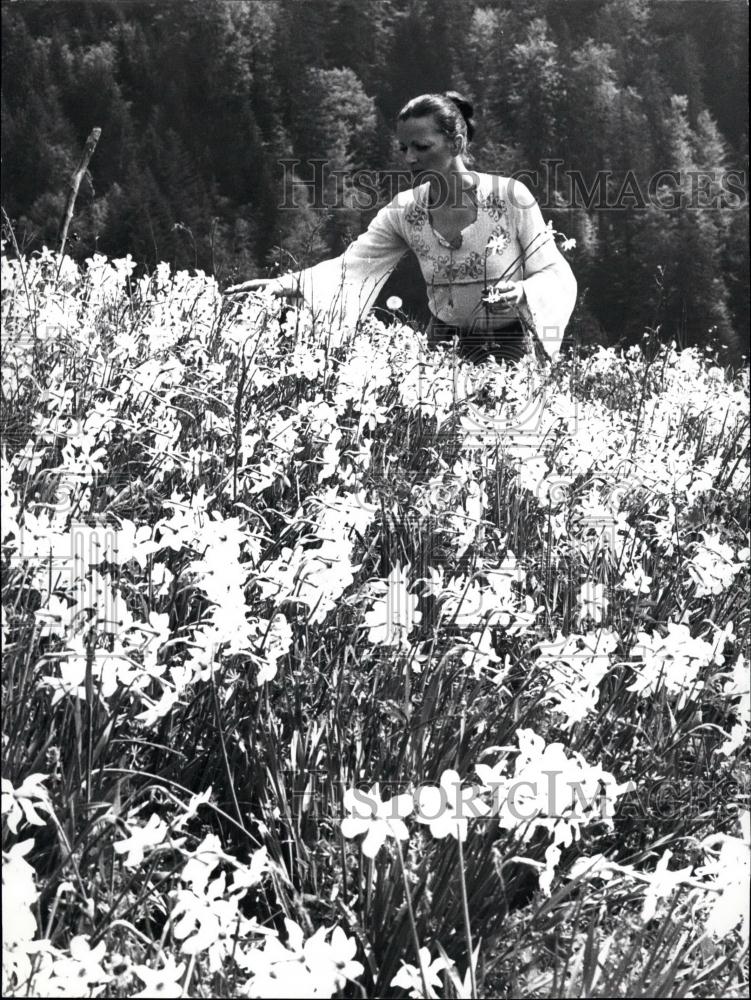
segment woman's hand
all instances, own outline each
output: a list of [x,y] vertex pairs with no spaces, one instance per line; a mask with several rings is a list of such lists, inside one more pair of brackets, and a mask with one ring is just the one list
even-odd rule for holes
[[225,293],[236,293],[260,290],[272,283],[274,279],[268,278],[257,278],[235,285],[229,287],[225,289]]
[[240,284],[231,286],[225,289],[225,293],[244,293],[265,290],[278,297],[287,296],[296,297],[300,296],[298,279],[296,274],[293,273],[276,278],[258,278],[247,281]]
[[522,281],[508,281],[502,280],[491,287],[484,300],[490,312],[495,313],[508,313],[515,307],[519,305],[524,301],[525,295],[524,287]]

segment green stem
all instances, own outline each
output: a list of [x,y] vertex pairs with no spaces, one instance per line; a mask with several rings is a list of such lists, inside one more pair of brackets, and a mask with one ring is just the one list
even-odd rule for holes
[[188,991],[195,967],[196,954],[191,955],[188,967],[183,984],[183,996],[189,996]]
[[459,872],[462,900],[464,924],[470,974],[471,992],[471,998],[474,1000],[477,996],[477,991],[473,958],[473,951],[467,893],[465,875],[463,845],[461,835],[461,830],[459,830],[457,840],[459,859]]
[[424,996],[427,1000],[430,996],[420,954],[420,948],[410,891],[405,868],[401,844],[397,837],[395,841],[397,849],[400,865],[404,886],[405,896],[418,966],[420,973]]

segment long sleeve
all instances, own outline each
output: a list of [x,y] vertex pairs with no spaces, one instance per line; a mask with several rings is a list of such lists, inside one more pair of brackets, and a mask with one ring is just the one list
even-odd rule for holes
[[301,295],[318,320],[333,328],[350,328],[370,310],[388,276],[409,247],[403,236],[399,223],[401,209],[396,198],[380,210],[370,223],[366,231],[351,243],[341,256],[323,261],[298,273]]
[[538,205],[528,188],[519,181],[513,180],[509,183],[508,200],[509,210],[514,214],[519,242],[525,253],[522,282],[525,293],[525,301],[521,307],[522,316],[532,328],[538,340],[547,354],[552,355],[559,350],[566,326],[574,309],[577,293],[577,283],[570,266],[558,249],[552,231],[547,228]]

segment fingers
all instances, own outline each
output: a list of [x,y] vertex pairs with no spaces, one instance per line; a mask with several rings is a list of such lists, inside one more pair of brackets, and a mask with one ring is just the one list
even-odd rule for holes
[[303,298],[298,287],[290,287],[280,278],[261,278],[228,287],[223,294],[247,294],[255,291],[257,292],[266,291],[275,297],[297,300]]
[[274,279],[264,278],[259,278],[247,281],[240,284],[231,286],[225,289],[225,293],[234,293],[247,292],[262,289]]
[[487,297],[484,302],[490,312],[495,314],[508,315],[513,314],[516,306],[522,299],[519,282],[500,280],[485,293]]
[[506,313],[514,310],[514,309],[521,299],[517,289],[512,289],[506,292],[502,290],[494,289],[492,298],[487,303],[492,311]]
[[514,282],[496,284],[496,290],[500,295],[500,301],[512,304],[519,300],[519,290],[517,284]]
[[509,312],[512,310],[515,303],[515,297],[503,296],[501,297],[495,297],[491,299],[485,299],[484,302],[490,311],[502,313]]

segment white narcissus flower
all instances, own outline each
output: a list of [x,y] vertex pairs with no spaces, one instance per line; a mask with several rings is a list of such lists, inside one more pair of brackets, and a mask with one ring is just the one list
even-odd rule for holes
[[632,594],[648,594],[650,591],[650,585],[652,581],[652,577],[644,573],[643,569],[639,565],[633,570],[629,570],[625,572],[621,582],[621,586]]
[[365,857],[373,858],[388,837],[406,841],[410,836],[403,819],[412,813],[414,806],[412,795],[408,793],[400,794],[388,800],[381,800],[378,782],[367,793],[357,789],[347,789],[344,794],[344,806],[352,814],[341,821],[342,834],[347,838],[353,838],[365,832],[365,838],[362,843],[362,850]]
[[618,646],[618,636],[613,631],[602,628],[583,635],[573,633],[566,637],[559,635],[552,641],[539,643],[540,655],[536,665],[547,673],[547,694],[545,698],[556,710],[566,716],[565,727],[569,728],[595,709],[600,692],[599,685],[610,669],[610,656]]
[[51,704],[53,708],[64,696],[69,695],[80,700],[86,700],[86,691],[84,685],[86,666],[86,660],[76,656],[61,658],[59,662],[60,678],[50,675],[42,675],[39,682],[53,690]]
[[739,653],[731,672],[719,676],[726,676],[731,679],[724,684],[722,695],[730,701],[731,711],[738,721],[732,726],[723,745],[717,749],[719,753],[725,756],[729,756],[741,747],[745,739],[751,723],[751,680],[748,661]]
[[[434,989],[442,986],[438,973],[448,968],[447,962],[441,956],[431,963],[429,950],[426,946],[419,949],[420,968],[402,961],[402,966],[390,983],[392,987],[396,986],[409,991],[409,996],[417,1000],[433,1000],[436,996]],[[423,990],[423,976],[428,990],[427,998]]]
[[233,875],[232,892],[244,895],[247,890],[260,882],[264,874],[272,869],[266,846],[254,851],[249,863],[235,870]]
[[417,610],[420,599],[409,591],[408,576],[408,566],[404,568],[396,564],[385,583],[379,583],[379,589],[384,591],[383,596],[377,598],[372,608],[365,616],[365,623],[369,630],[369,641],[375,645],[401,645],[406,642],[407,636],[421,620],[421,613]]
[[669,898],[679,884],[690,877],[692,870],[690,865],[684,868],[670,871],[668,865],[673,853],[668,848],[660,858],[654,871],[649,877],[649,882],[643,902],[641,917],[645,924],[655,916],[658,900],[662,898]]
[[19,983],[30,978],[32,967],[29,952],[37,932],[37,924],[33,908],[39,896],[34,879],[35,871],[24,857],[34,848],[34,839],[27,839],[16,843],[8,850],[3,852],[2,875],[2,924],[3,984],[10,983],[12,977]]
[[689,625],[684,622],[667,621],[667,633],[664,637],[657,629],[651,634],[640,631],[631,652],[631,658],[637,661],[636,680],[626,689],[646,698],[661,687],[677,697],[679,708],[690,699],[697,700],[706,683],[701,676],[701,668],[712,663],[720,666],[724,664],[723,649],[726,641],[732,634],[732,622],[723,630],[717,631],[711,642],[699,637],[692,637]]
[[151,525],[145,524],[136,525],[131,519],[119,518],[120,524],[115,533],[115,543],[114,552],[117,563],[121,565],[134,559],[142,569],[146,566],[149,555],[159,551],[160,545],[152,539],[154,532]]
[[332,929],[330,942],[325,939],[329,932],[327,928],[320,928],[304,943],[303,950],[306,966],[310,969],[322,995],[329,996],[344,987],[347,980],[353,980],[364,972],[364,966],[354,959],[357,948],[355,938],[348,938],[342,928],[337,926]]
[[118,842],[113,845],[115,852],[119,854],[127,854],[124,863],[127,868],[136,868],[143,862],[146,849],[158,846],[163,842],[169,833],[169,829],[163,820],[155,813],[150,816],[146,826],[133,829],[130,837]]
[[207,834],[204,839],[195,849],[186,863],[180,876],[182,881],[189,885],[194,893],[203,893],[206,889],[210,875],[218,865],[224,862],[233,863],[233,859],[223,851],[219,838],[214,834]]
[[232,946],[232,937],[239,932],[241,920],[237,905],[237,896],[230,900],[223,898],[226,890],[226,878],[223,873],[207,886],[205,893],[198,894],[190,890],[178,890],[175,894],[175,906],[171,914],[174,936],[180,942],[180,950],[183,954],[196,955],[206,952],[208,968],[212,972],[219,972],[226,960],[228,951]]
[[[94,652],[92,663],[93,686],[95,694],[103,701],[111,697],[119,690],[130,685],[148,671],[130,658],[121,643],[116,638],[112,651],[97,648]],[[80,633],[69,637],[59,663],[60,678],[45,674],[41,678],[42,683],[53,690],[51,705],[55,705],[67,694],[82,701],[86,699],[85,677],[89,654],[84,636]]]
[[439,786],[425,785],[418,789],[416,797],[416,819],[421,823],[429,826],[432,836],[441,839],[449,835],[464,841],[467,836],[469,818],[479,818],[487,816],[491,808],[478,798],[478,787],[461,788],[461,780],[456,770],[448,769],[441,776]]
[[7,818],[8,827],[13,834],[17,833],[19,823],[24,819],[29,825],[42,826],[47,822],[38,814],[37,809],[47,812],[52,812],[48,794],[42,783],[48,779],[47,775],[35,773],[26,777],[20,786],[14,790],[12,783],[7,779],[2,779],[2,815]]
[[740,930],[744,943],[748,943],[751,920],[749,914],[748,884],[751,877],[751,812],[742,809],[739,818],[740,836],[736,837],[725,834],[710,835],[702,841],[702,847],[709,856],[705,864],[695,869],[695,875],[709,880],[707,886],[718,891],[706,893],[706,931],[716,940],[721,940],[740,924]]
[[335,926],[331,932],[330,946],[333,954],[336,958],[337,966],[341,977],[352,980],[364,972],[364,966],[354,958],[357,951],[357,943],[354,937],[349,938],[341,927]]
[[165,717],[179,701],[179,696],[177,692],[165,688],[159,700],[155,701],[142,694],[141,699],[146,702],[147,708],[134,716],[134,719],[142,723],[146,728],[150,728],[156,725],[158,721]]
[[726,543],[721,541],[720,534],[701,531],[703,542],[695,544],[692,558],[688,564],[688,570],[697,585],[697,596],[719,595],[733,584],[735,576],[744,568],[744,562],[735,560],[733,549]]
[[148,623],[135,623],[133,628],[144,635],[144,639],[139,643],[138,647],[144,654],[144,659],[149,652],[156,654],[159,650],[170,638],[169,614],[159,614],[153,611],[149,615]]
[[42,625],[42,635],[51,635],[64,636],[67,629],[71,628],[73,615],[72,610],[73,606],[62,600],[53,594],[45,593],[43,597],[42,606],[34,612],[37,623]]
[[172,956],[166,956],[163,969],[156,970],[144,965],[134,965],[132,970],[145,984],[145,989],[138,993],[132,994],[133,998],[143,998],[143,1000],[152,1000],[156,997],[163,998],[179,998],[183,996],[183,989],[179,981],[183,975],[186,967],[184,962],[176,965]]
[[361,975],[364,969],[361,963],[353,960],[356,949],[355,939],[348,938],[339,926],[332,928],[330,941],[325,940],[329,929],[321,928],[305,941],[300,926],[285,917],[287,941],[285,946],[275,935],[268,935],[262,947],[239,953],[239,964],[252,975],[242,992],[252,998],[328,998],[343,987],[346,981]]
[[504,756],[493,766],[481,763],[475,764],[474,769],[480,780],[483,791],[491,793],[491,813],[497,814],[500,810],[502,800],[507,795],[510,781],[507,772],[509,761],[505,758],[505,753],[511,749],[512,753],[516,748],[507,748],[497,747],[493,749],[505,750]]
[[71,940],[69,946],[70,957],[63,955],[56,960],[52,968],[53,978],[49,983],[53,988],[59,985],[64,991],[59,994],[55,993],[51,995],[74,995],[73,991],[83,990],[84,985],[89,992],[99,986],[95,995],[101,992],[104,985],[114,978],[102,968],[101,963],[105,955],[106,946],[105,942],[101,942],[92,949],[84,935],[76,935]]
[[269,964],[268,971],[258,970],[243,990],[244,994],[255,1000],[307,1000],[329,995],[319,990],[311,972],[301,960]]

